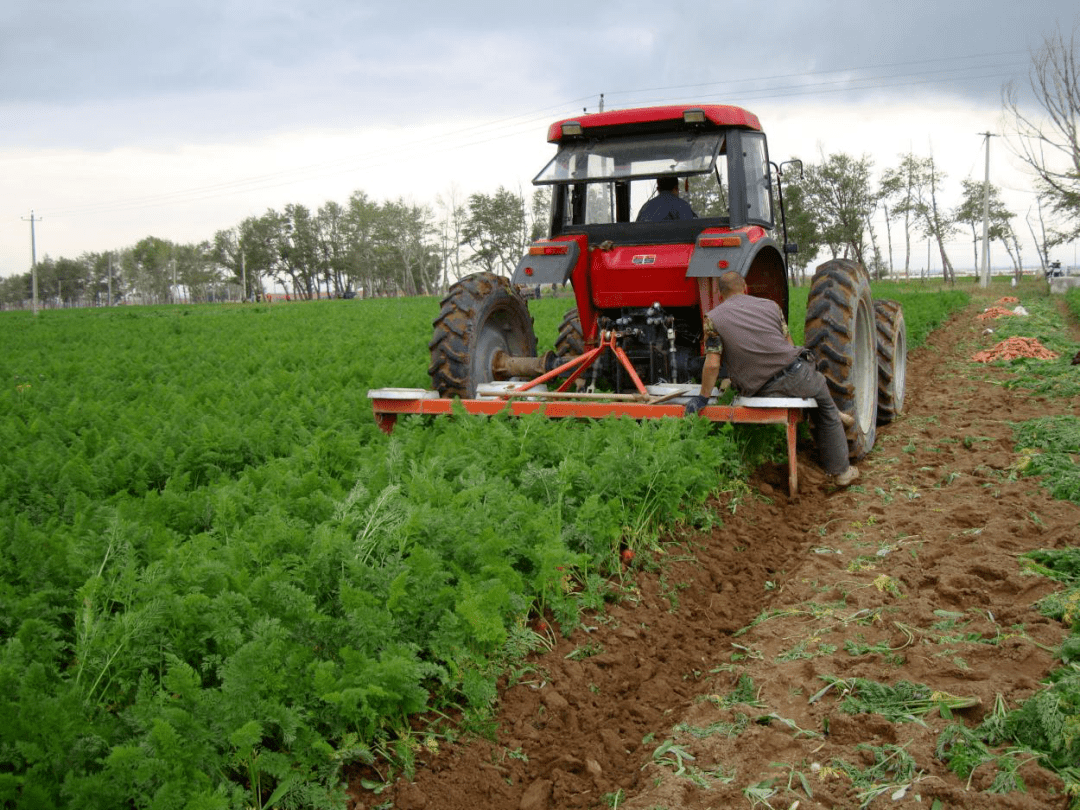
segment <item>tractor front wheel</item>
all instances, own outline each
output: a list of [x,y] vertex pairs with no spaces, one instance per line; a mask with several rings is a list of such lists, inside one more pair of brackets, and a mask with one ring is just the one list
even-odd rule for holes
[[874,308],[867,273],[858,263],[844,259],[836,259],[819,265],[814,275],[807,303],[804,339],[805,346],[815,353],[819,369],[827,379],[831,393],[838,408],[854,417],[854,424],[846,429],[850,458],[858,460],[872,449],[876,436],[878,388],[878,365]]
[[433,321],[434,333],[429,345],[431,361],[429,371],[434,387],[443,398],[457,397],[474,398],[478,384],[495,381],[494,362],[500,353],[513,357],[536,357],[536,341],[532,318],[525,301],[506,278],[489,273],[476,273],[462,279],[453,285],[442,302],[439,316]]

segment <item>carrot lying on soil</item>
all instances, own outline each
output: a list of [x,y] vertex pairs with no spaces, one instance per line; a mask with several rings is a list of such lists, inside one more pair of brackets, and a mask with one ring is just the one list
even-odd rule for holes
[[1000,360],[1010,360],[1022,357],[1041,359],[1056,359],[1058,354],[1045,348],[1036,338],[1031,338],[1014,336],[1000,342],[991,349],[978,352],[971,357],[974,362],[988,363]]
[[988,308],[975,317],[978,319],[983,320],[995,319],[999,317],[1014,314],[1011,310],[997,306],[993,306]]

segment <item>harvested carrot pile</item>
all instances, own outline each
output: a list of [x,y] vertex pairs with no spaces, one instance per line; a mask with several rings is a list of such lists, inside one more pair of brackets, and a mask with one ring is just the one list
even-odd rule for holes
[[1037,339],[1024,337],[1010,337],[990,349],[978,352],[971,357],[973,361],[983,363],[993,362],[999,360],[1010,360],[1018,358],[1057,359],[1058,354],[1045,348]]
[[983,321],[997,318],[1003,316],[1015,314],[1011,310],[998,306],[991,306],[975,317],[978,319]]

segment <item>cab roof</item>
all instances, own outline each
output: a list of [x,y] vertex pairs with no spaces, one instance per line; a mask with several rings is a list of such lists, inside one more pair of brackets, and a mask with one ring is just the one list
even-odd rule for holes
[[563,125],[567,123],[579,123],[584,132],[597,129],[616,129],[625,132],[640,125],[649,130],[667,123],[675,125],[682,122],[686,111],[701,111],[707,123],[717,127],[736,127],[761,131],[761,125],[756,115],[736,106],[722,105],[669,105],[663,106],[615,110],[578,116],[557,121],[549,127],[547,140],[551,143],[560,143],[564,138]]

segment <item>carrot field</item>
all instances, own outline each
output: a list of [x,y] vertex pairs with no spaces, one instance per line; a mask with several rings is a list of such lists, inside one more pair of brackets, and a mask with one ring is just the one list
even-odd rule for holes
[[[0,804],[7,807],[154,808],[345,807],[344,769],[366,764],[383,777],[409,771],[419,748],[484,729],[497,699],[497,677],[551,634],[570,634],[591,611],[602,610],[634,576],[626,550],[643,566],[669,526],[711,521],[706,500],[720,491],[740,491],[751,469],[782,450],[779,429],[740,429],[694,420],[580,422],[500,417],[405,418],[389,438],[376,429],[366,391],[381,386],[427,387],[427,344],[439,301],[417,298],[231,306],[215,305],[0,313],[0,532]],[[912,350],[969,297],[965,293],[881,284],[874,295],[903,301]],[[541,350],[551,347],[568,298],[531,302]],[[792,289],[792,329],[799,340],[806,289]]]

